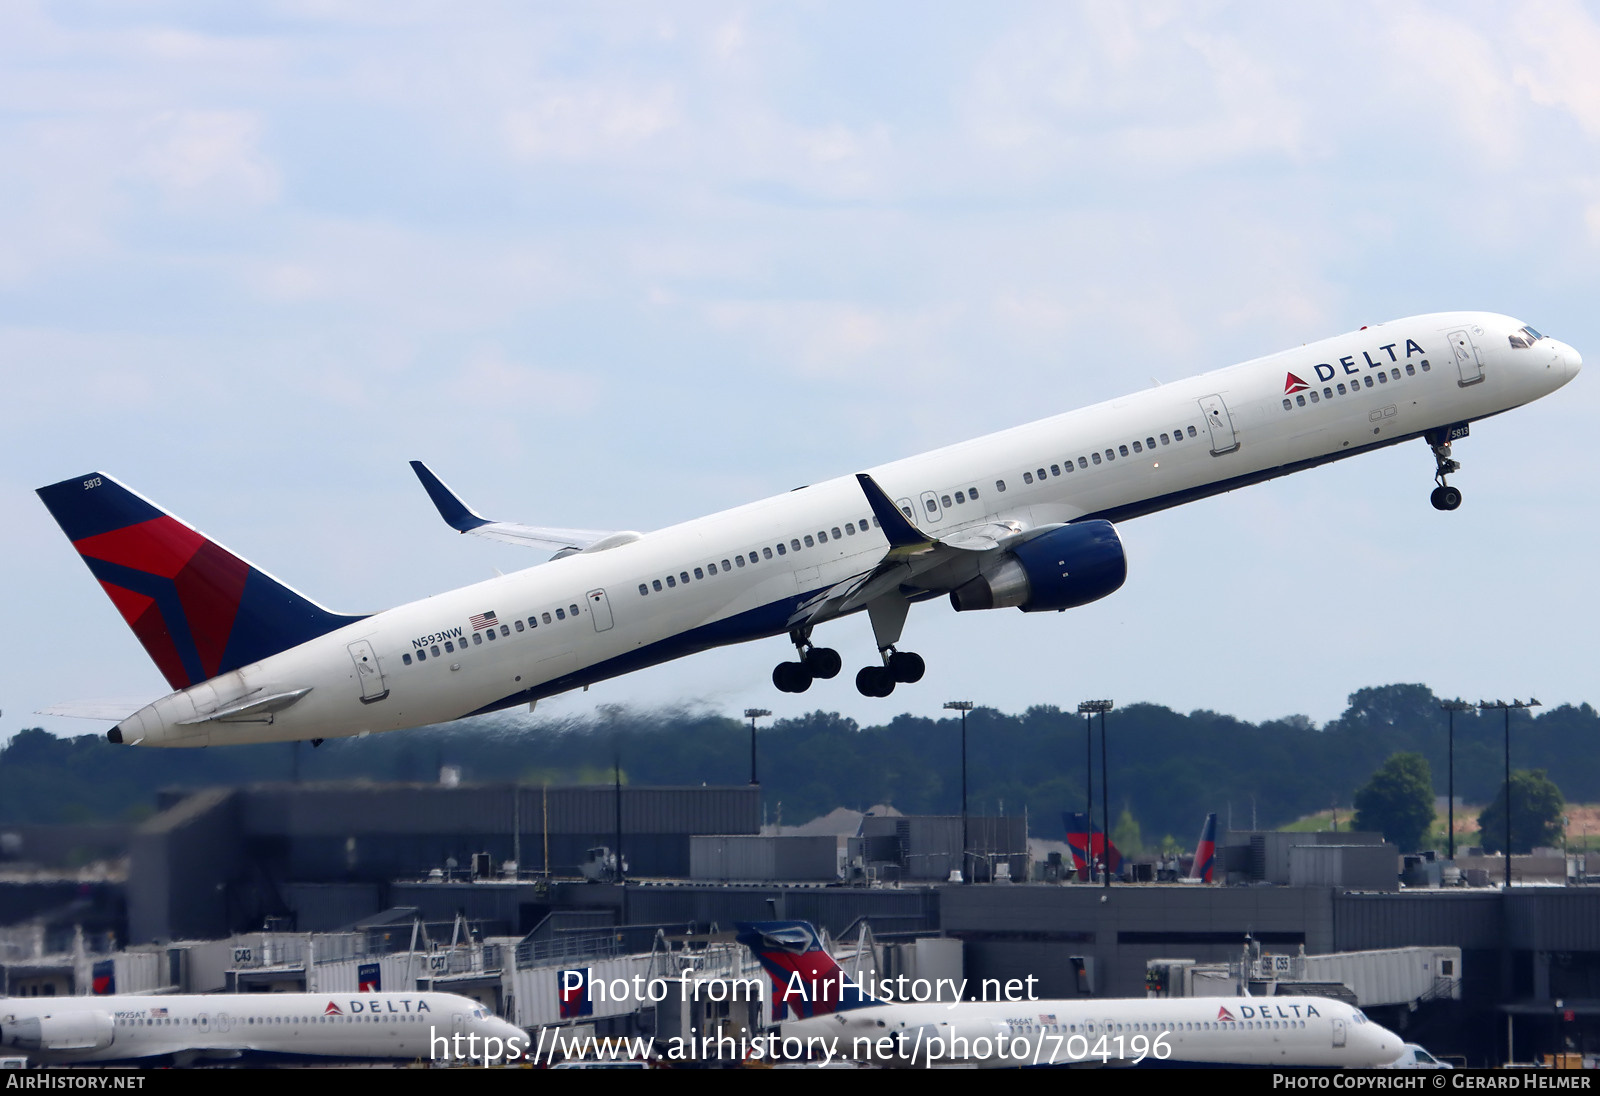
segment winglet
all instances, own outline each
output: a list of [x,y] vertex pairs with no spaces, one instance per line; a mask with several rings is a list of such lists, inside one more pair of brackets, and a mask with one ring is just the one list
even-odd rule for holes
[[458,498],[421,460],[411,460],[410,465],[446,523],[462,534],[492,523],[475,512]]
[[857,478],[868,502],[891,546],[896,547],[906,547],[929,544],[930,539],[916,528],[886,495],[869,474],[858,473]]

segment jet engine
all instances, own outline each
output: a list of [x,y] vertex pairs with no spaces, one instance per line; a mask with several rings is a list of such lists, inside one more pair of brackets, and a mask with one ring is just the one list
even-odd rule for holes
[[17,1018],[0,1024],[0,1045],[27,1051],[97,1050],[110,1046],[114,1040],[115,1031],[113,1018],[106,1012],[74,1010],[55,1015],[45,1015]]
[[1083,605],[1106,596],[1118,589],[1126,579],[1126,558],[1114,526],[1103,519],[1066,525],[1016,545],[974,578],[950,593],[951,603],[958,612],[1016,606],[1026,612],[1059,611]]

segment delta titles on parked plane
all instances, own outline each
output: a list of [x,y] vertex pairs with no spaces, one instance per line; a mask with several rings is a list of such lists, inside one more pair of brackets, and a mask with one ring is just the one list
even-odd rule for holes
[[1319,997],[1076,998],[1014,1001],[894,1002],[875,998],[851,981],[824,947],[813,926],[801,921],[739,923],[739,941],[752,949],[771,979],[775,1017],[787,1010],[795,1018],[779,1020],[779,1038],[818,1057],[854,1059],[888,1065],[968,1064],[980,1067],[1144,1065],[1169,1066],[1377,1067],[1394,1061],[1405,1045],[1399,1037],[1346,1003]]
[[120,719],[109,740],[151,746],[199,746],[347,736],[441,722],[516,706],[717,646],[787,634],[799,654],[772,673],[777,688],[794,693],[840,673],[840,655],[811,641],[818,625],[865,610],[882,659],[855,676],[861,693],[879,697],[924,675],[923,659],[898,647],[911,603],[947,595],[955,609],[1065,610],[1109,595],[1125,581],[1126,559],[1113,523],[1414,438],[1424,439],[1435,458],[1433,506],[1453,511],[1460,503],[1451,448],[1471,423],[1532,401],[1566,384],[1582,366],[1575,350],[1503,315],[1448,312],[1394,321],[903,460],[646,534],[530,527],[483,519],[418,462],[413,467],[447,523],[461,531],[556,551],[551,562],[369,616],[342,615],[326,610],[100,472],[41,487],[39,495],[175,691],[143,708],[64,704],[45,713]]
[[348,994],[292,993],[212,995],[161,995],[0,998],[0,1053],[21,1053],[41,1065],[123,1061],[171,1056],[181,1065],[209,1059],[229,1059],[256,1052],[301,1056],[365,1059],[491,1060],[511,1058],[527,1052],[528,1034],[469,999],[455,994],[367,992]]

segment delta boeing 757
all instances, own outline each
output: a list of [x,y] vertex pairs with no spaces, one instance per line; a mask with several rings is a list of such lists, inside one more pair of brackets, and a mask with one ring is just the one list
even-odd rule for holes
[[[542,528],[485,519],[468,508],[422,463],[412,465],[444,519],[457,530],[555,552],[550,562],[372,615],[344,615],[325,609],[101,472],[43,487],[37,492],[175,691],[136,711],[91,712],[120,720],[109,740],[149,746],[199,746],[327,738],[414,727],[517,706],[714,647],[787,635],[797,654],[772,672],[776,688],[793,694],[840,673],[841,656],[812,642],[817,627],[864,610],[882,659],[856,673],[858,691],[879,698],[924,676],[923,658],[899,646],[911,603],[946,596],[957,612],[1012,607],[1028,612],[1069,609],[1105,597],[1123,584],[1127,561],[1114,523],[1411,439],[1423,439],[1434,456],[1433,506],[1452,511],[1461,504],[1451,449],[1473,423],[1545,396],[1574,378],[1582,363],[1574,349],[1504,315],[1464,312],[1425,315],[1382,324],[870,469],[649,533]],[[65,704],[51,714],[92,714]]]

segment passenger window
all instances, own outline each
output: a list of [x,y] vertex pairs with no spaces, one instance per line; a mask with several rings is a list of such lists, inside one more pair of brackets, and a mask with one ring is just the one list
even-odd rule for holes
[[722,562],[722,569],[724,573],[731,570],[730,561],[725,558]]
[[1290,399],[1284,398],[1282,401],[1283,410],[1291,410],[1293,405]]
[[652,588],[659,593],[663,587],[661,579],[652,580]]
[[502,637],[509,637],[510,633],[510,627],[503,624],[500,627],[500,633]]
[[680,572],[679,579],[682,584],[687,585],[690,581],[689,573],[686,571],[684,572]]
[[1002,493],[1006,490],[1006,486],[1004,480],[997,480],[995,486],[997,491]]
[[964,492],[960,491],[956,491],[955,500],[958,505],[964,504],[966,500]]
[[579,615],[579,610],[578,605],[574,604],[569,606],[569,611],[572,617]]
[[[520,633],[525,631],[523,622],[520,618],[514,621],[515,630]],[[640,585],[641,594],[645,594],[648,592],[647,587],[643,584]]]
[[1372,388],[1374,385],[1371,375],[1366,375],[1363,379],[1365,387]]
[[1152,450],[1157,447],[1154,437],[1145,439],[1146,449]]
[[776,545],[777,554],[781,556],[785,555],[787,550],[785,545],[782,542]]
[[1398,381],[1400,378],[1400,372],[1398,368],[1396,368],[1391,370],[1391,379]]
[[[769,560],[773,558],[773,550],[771,547],[763,548],[763,557]],[[782,553],[782,546],[779,544],[779,552]]]
[[[647,584],[641,583],[638,588],[641,596],[647,596],[649,591]],[[521,625],[519,621],[518,626],[518,630],[521,631]]]
[[1046,471],[1042,468],[1036,469],[1036,478],[1042,482],[1046,477]]
[[1115,454],[1114,450],[1109,449],[1104,452],[1105,457],[1108,462],[1115,460]]
[[[492,627],[485,633],[483,633],[491,643],[496,637],[496,633]],[[474,639],[476,639],[478,634],[475,632]]]
[[1059,477],[1061,473],[1059,465],[1052,464],[1050,467],[1051,476]]
[[694,569],[694,578],[702,580],[706,577],[703,568],[697,566]]
[[1169,445],[1169,435],[1163,432],[1160,436],[1160,441],[1162,445]]
[[715,562],[711,562],[706,565],[706,570],[708,575],[715,575],[717,572],[717,566]]
[[[532,629],[536,628],[538,624],[537,616],[531,616],[528,619],[528,627]],[[655,587],[658,591],[661,588],[658,580]]]
[[1377,375],[1378,383],[1382,384],[1386,384],[1388,380],[1386,373],[1380,370]]
[[412,657],[410,653],[402,653],[402,661],[404,665],[411,665],[413,661]]
[[[547,611],[542,614],[543,623],[548,624],[552,623],[551,614]],[[670,586],[671,582],[670,576],[668,580]]]
[[[750,564],[755,564],[759,562],[759,558],[756,552],[752,551],[748,556]],[[771,559],[771,554],[770,549],[767,549],[767,558]]]
[[1118,449],[1119,454],[1123,457],[1129,457],[1129,450],[1128,446],[1124,444],[1119,446]]
[[1102,458],[1099,452],[1090,453],[1090,458],[1094,465],[1100,465],[1102,462]]
[[797,539],[791,539],[790,546],[791,550],[797,552],[801,550],[801,542]]
[[1140,441],[1137,440],[1132,443],[1133,452],[1137,454],[1142,452],[1142,446]]
[[1295,396],[1297,406],[1304,407],[1306,403],[1304,394]]
[[952,506],[952,501],[950,495],[945,495],[941,496],[942,507],[949,508]]
[[855,535],[855,527],[853,522],[847,522],[846,526],[844,527],[847,535]]
[[[444,645],[446,653],[453,653],[455,649],[451,641],[447,640]],[[474,638],[479,638],[475,633]],[[465,647],[465,643],[463,640],[463,648]]]
[[1313,389],[1309,394],[1310,401],[1314,404],[1319,402],[1320,398],[1318,393]]
[[418,662],[427,660],[427,651],[420,649],[416,651],[416,655]]
[[434,644],[431,648],[431,652],[434,657],[441,657],[441,652],[438,645]]
[[832,531],[832,535],[835,540],[841,539],[841,533],[838,527],[834,527]]
[[1408,362],[1405,367],[1407,377],[1408,376],[1415,376],[1415,368],[1413,364]]
[[1336,387],[1339,395],[1343,395],[1347,394],[1346,385],[1341,381]]
[[[666,577],[666,583],[669,588],[675,588],[677,584],[674,576],[670,575]],[[546,613],[546,622],[549,623],[549,615]]]
[[1331,388],[1324,388],[1322,391],[1323,398],[1328,399],[1333,398],[1333,392]]
[[1421,371],[1425,372],[1430,371],[1430,366],[1428,360],[1425,359],[1420,362]]
[[1193,425],[1187,427],[1187,436],[1194,439],[1197,435],[1197,430]]
[[747,565],[743,554],[734,557],[736,564],[740,569]]
[[1074,469],[1074,463],[1069,459],[1064,464],[1065,471],[1070,474]]
[[816,535],[818,544],[823,544],[827,543],[828,537],[826,531],[819,531]]
[[805,547],[809,548],[815,546],[815,542],[812,536],[808,534],[804,536]]
[[565,613],[563,609],[559,608],[555,611],[556,620],[565,620]]
[[[1033,484],[1033,475],[1029,472],[1024,472],[1023,477],[1023,481],[1025,485]],[[931,508],[931,502],[930,504],[930,510]]]

